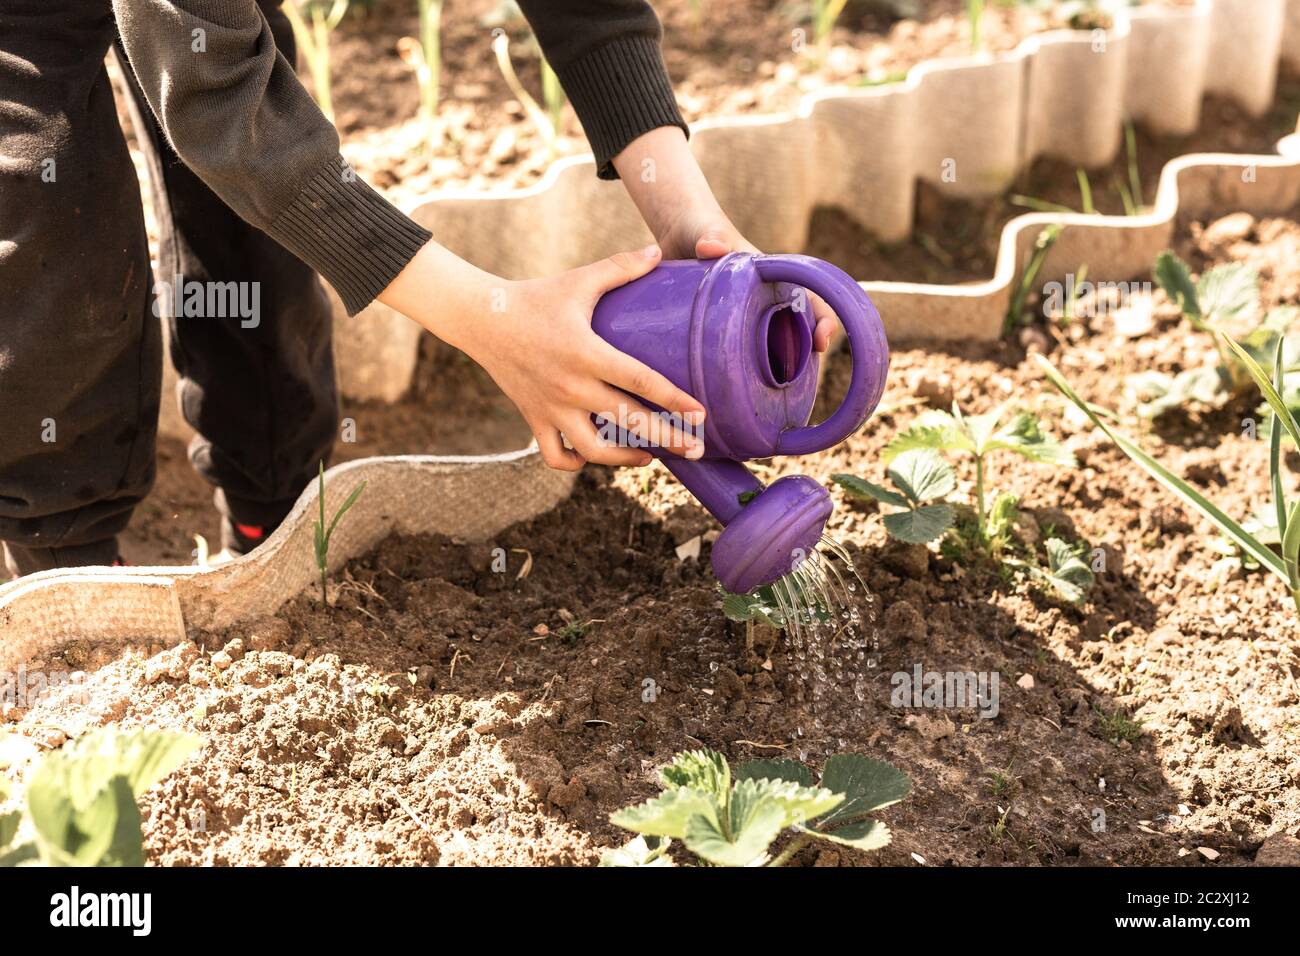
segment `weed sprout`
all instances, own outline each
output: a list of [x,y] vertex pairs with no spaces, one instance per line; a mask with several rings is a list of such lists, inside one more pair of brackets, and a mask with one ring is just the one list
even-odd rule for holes
[[397,46],[400,57],[413,70],[420,93],[420,115],[428,127],[428,140],[430,147],[436,146],[436,120],[439,104],[439,89],[441,66],[441,19],[443,4],[442,0],[418,0],[419,38],[404,37],[399,40]]
[[348,9],[349,0],[289,0],[282,7],[292,26],[298,46],[308,63],[317,102],[322,112],[332,124],[334,118],[332,95],[332,72],[330,52],[330,35],[341,22]]
[[554,155],[563,105],[565,101],[563,91],[553,70],[542,57],[542,88],[546,110],[542,108],[523,86],[514,68],[509,51],[509,35],[503,30],[498,30],[492,44],[499,67],[512,93],[521,104],[535,127],[542,136],[552,156]]
[[319,467],[318,490],[319,519],[314,525],[314,554],[320,578],[322,604],[328,604],[327,582],[328,578],[328,552],[330,539],[341,518],[355,503],[368,484],[365,480],[352,491],[342,505],[338,508],[330,522],[326,525],[324,467],[322,461]]

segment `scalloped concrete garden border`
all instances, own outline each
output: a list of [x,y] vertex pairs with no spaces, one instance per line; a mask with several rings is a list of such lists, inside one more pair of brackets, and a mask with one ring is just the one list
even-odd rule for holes
[[[838,206],[886,243],[911,235],[916,182],[926,182],[953,196],[974,197],[1000,194],[1034,158],[1050,157],[1089,168],[1110,162],[1121,147],[1123,117],[1131,116],[1157,132],[1183,136],[1197,130],[1205,94],[1228,95],[1254,116],[1270,108],[1282,56],[1300,66],[1300,0],[1201,0],[1192,7],[1140,7],[1119,16],[1111,32],[1054,31],[1029,37],[1008,53],[927,61],[912,68],[901,83],[866,89],[827,89],[808,95],[794,113],[733,118],[696,124],[691,144],[721,201],[742,231],[762,249],[803,249],[813,207]],[[533,188],[505,192],[443,194],[409,211],[445,245],[485,269],[511,279],[553,273],[641,244],[650,238],[621,186],[595,179],[590,156],[559,160]],[[1261,174],[1261,189],[1216,192],[1223,178],[1211,173],[1209,182],[1193,169],[1219,160],[1189,157],[1166,168],[1153,213],[1130,220],[1100,217],[1065,217],[1069,228],[1046,263],[1047,275],[1089,262],[1091,274],[1117,280],[1145,271],[1179,209],[1196,215],[1209,210],[1199,200],[1222,196],[1222,206],[1277,211],[1268,201],[1288,194],[1290,172]],[[959,286],[866,281],[892,336],[991,337],[998,333],[1017,265],[1046,218],[1026,215],[1007,224],[992,280]],[[342,390],[352,397],[394,401],[409,387],[422,334],[414,324],[379,304],[348,320],[336,300],[336,344]],[[1277,170],[1276,157],[1254,163]]]

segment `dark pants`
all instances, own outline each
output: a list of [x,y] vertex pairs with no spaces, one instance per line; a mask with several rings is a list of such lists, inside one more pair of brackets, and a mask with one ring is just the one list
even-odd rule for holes
[[[160,234],[160,273],[152,277],[136,175],[119,124],[103,59],[117,38],[109,0],[0,0],[0,535],[13,573],[113,561],[117,536],[152,485],[161,382],[161,314],[166,316],[183,415],[198,434],[189,451],[193,465],[217,490],[217,505],[234,523],[273,526],[281,520],[332,448],[337,419],[329,304],[312,270],[237,216],[180,162],[165,140],[139,90],[132,91],[144,130]],[[173,318],[174,295],[155,296],[179,274],[186,290],[218,290]],[[260,0],[281,48],[292,62],[294,38],[276,0]],[[135,84],[121,51],[117,60]]]

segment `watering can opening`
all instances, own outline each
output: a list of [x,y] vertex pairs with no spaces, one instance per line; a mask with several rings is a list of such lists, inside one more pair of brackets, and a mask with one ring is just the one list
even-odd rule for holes
[[772,387],[786,388],[801,377],[812,354],[813,337],[809,318],[803,310],[797,309],[795,300],[773,305],[758,323],[758,338],[763,350],[763,358],[758,364],[767,383]]

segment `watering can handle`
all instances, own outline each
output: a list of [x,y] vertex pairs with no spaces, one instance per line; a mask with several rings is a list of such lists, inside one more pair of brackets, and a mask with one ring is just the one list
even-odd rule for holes
[[879,315],[867,295],[851,277],[831,264],[803,255],[756,256],[755,263],[759,277],[766,283],[783,282],[799,286],[823,298],[835,312],[844,326],[852,354],[851,380],[845,397],[838,408],[820,424],[784,431],[777,443],[777,454],[804,455],[827,449],[846,439],[862,425],[880,400],[884,389],[889,357],[887,342]]

